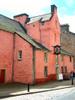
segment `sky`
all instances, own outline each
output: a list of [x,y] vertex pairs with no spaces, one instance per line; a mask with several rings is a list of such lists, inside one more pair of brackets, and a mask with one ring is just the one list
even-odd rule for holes
[[75,32],[75,27],[74,29],[75,23],[75,0],[0,0],[0,14],[2,14],[8,17],[13,18],[13,16],[18,14],[27,13],[30,17],[33,16],[39,15],[42,14],[49,13],[51,11],[51,7],[49,7],[53,4],[55,4],[57,7],[58,15],[60,23],[61,24],[69,24],[70,26],[70,31]]

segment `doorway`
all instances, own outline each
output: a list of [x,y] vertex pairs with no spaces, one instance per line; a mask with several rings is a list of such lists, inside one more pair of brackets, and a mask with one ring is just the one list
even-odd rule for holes
[[0,83],[4,83],[5,81],[5,69],[0,69]]

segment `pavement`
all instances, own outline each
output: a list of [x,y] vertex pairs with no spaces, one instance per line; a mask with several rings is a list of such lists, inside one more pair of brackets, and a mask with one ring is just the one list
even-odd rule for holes
[[72,86],[72,81],[71,80],[59,81],[52,81],[42,84],[38,84],[29,86],[29,92],[28,90],[28,86],[24,84],[12,83],[14,84],[0,84],[0,98],[5,98],[13,96],[26,95],[37,93],[51,91],[62,89],[66,88],[70,88],[75,86],[75,80],[74,78],[74,82],[73,80],[74,84]]

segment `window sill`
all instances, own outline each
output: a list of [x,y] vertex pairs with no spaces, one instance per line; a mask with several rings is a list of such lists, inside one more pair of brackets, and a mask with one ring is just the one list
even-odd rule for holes
[[18,61],[22,61],[22,58],[18,58]]

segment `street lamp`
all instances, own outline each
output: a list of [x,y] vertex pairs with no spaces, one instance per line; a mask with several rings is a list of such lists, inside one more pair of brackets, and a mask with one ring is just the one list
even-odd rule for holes
[[55,45],[54,48],[54,54],[59,55],[61,52],[61,46],[57,45]]
[[54,53],[56,56],[56,72],[57,80],[61,80],[59,78],[60,71],[59,66],[59,61],[58,56],[61,52],[61,46],[59,45],[55,45],[54,48]]

